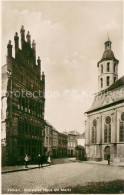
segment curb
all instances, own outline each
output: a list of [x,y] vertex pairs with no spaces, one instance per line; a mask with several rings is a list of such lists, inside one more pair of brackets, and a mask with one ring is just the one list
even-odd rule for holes
[[[112,164],[109,165],[110,166],[120,167],[124,167],[124,165]],[[109,164],[102,164],[94,163],[86,162],[89,164],[101,165],[105,165],[108,166],[108,165]]]
[[[89,161],[86,161],[74,160],[75,161],[71,160],[72,162],[76,162],[85,163],[97,165],[104,165],[108,166],[107,162],[106,164],[98,163],[93,162],[95,163],[93,163]],[[123,167],[124,167],[124,165],[112,164],[110,164],[110,166]]]
[[[33,169],[37,169],[38,168],[39,170],[39,167],[32,167],[30,168],[17,169],[13,170],[2,171],[1,174],[10,173],[14,172],[27,171]],[[51,166],[49,164],[45,166],[42,167],[44,167]],[[42,168],[41,167],[41,169],[42,169]]]

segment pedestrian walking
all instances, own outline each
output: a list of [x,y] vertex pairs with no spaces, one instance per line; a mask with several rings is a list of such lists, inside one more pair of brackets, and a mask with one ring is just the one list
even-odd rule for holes
[[50,166],[51,164],[51,158],[49,154],[48,159],[47,161]]
[[40,169],[40,165],[43,169],[42,162],[42,158],[40,154],[38,156],[38,165]]
[[25,168],[29,168],[28,167],[29,158],[27,154],[26,154],[24,159],[25,161]]
[[110,154],[107,154],[108,165],[110,165]]

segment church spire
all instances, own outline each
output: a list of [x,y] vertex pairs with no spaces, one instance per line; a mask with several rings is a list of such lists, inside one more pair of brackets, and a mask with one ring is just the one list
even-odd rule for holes
[[105,43],[105,50],[103,54],[102,59],[98,62],[97,66],[98,64],[98,89],[99,91],[104,90],[114,83],[118,78],[118,65],[119,61],[115,58],[113,51],[111,49],[111,43],[112,43],[108,35],[108,38],[106,42]]
[[108,39],[105,43],[105,50],[110,49],[111,49],[111,46],[112,42],[111,42],[108,34]]

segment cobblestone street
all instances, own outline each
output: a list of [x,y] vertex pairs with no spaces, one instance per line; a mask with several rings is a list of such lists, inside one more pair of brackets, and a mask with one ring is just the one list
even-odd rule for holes
[[[78,185],[83,186],[87,185],[88,182],[97,182],[112,181],[120,179],[120,180],[124,180],[124,169],[123,167],[119,167],[104,165],[89,164],[86,162],[72,162],[68,163],[62,164],[57,164],[46,167],[42,169],[35,169],[26,171],[18,172],[3,174],[2,177],[2,193],[10,194],[19,193],[17,194],[36,193],[43,193],[52,191],[54,193],[55,188],[57,191],[58,189],[58,193],[66,188],[71,187],[69,186],[73,187]],[[68,188],[66,192],[71,191],[71,188]]]

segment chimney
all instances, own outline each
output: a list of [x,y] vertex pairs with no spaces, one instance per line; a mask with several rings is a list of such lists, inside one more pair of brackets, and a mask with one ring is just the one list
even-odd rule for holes
[[34,52],[34,64],[36,64],[36,44],[34,39],[32,42],[32,48]]
[[14,46],[11,45],[11,41],[9,40],[7,47],[7,57],[12,57],[12,47]]
[[31,47],[31,36],[29,31],[28,31],[26,36],[27,40],[27,42]]
[[22,26],[20,31],[21,35],[21,47],[23,50],[23,47],[25,39],[25,31],[24,26]]
[[15,58],[16,58],[19,48],[19,37],[17,32],[16,32],[14,37],[15,43]]

